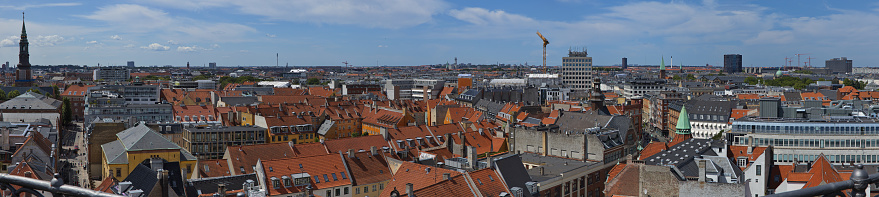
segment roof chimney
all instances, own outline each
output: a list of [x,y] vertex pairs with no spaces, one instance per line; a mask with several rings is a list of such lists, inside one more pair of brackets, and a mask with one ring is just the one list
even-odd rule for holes
[[699,169],[698,173],[698,181],[701,182],[705,182],[706,180],[706,170],[707,160],[701,159],[699,159],[697,165]]
[[449,180],[450,178],[450,173],[443,173],[442,176],[443,180]]
[[221,183],[222,184],[218,184],[218,188],[217,192],[220,196],[225,197],[226,195],[226,191],[225,184]]
[[371,145],[370,150],[371,155],[376,155],[378,154],[377,149],[377,147],[376,146],[372,146]]
[[355,158],[355,153],[353,149],[348,149],[348,157],[351,158]]
[[406,192],[407,196],[411,197],[415,197],[415,194],[413,192],[413,184],[411,183],[407,183],[406,186]]

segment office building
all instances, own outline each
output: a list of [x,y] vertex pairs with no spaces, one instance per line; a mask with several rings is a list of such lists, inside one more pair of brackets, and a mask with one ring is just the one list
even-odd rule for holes
[[401,99],[431,99],[438,98],[445,84],[445,80],[425,79],[392,79],[384,81],[384,89],[387,93],[388,99],[394,100]]
[[733,144],[751,147],[761,147],[770,146],[774,147],[773,157],[776,164],[788,165],[797,161],[803,162],[814,161],[822,154],[833,164],[847,164],[851,163],[870,164],[879,164],[879,119],[874,118],[847,116],[826,116],[822,118],[767,118],[751,117],[741,118],[732,123],[732,129],[728,134],[728,139],[732,138]]
[[622,58],[621,69],[623,69],[623,70],[627,69],[628,64],[627,63],[627,58],[625,57]]
[[135,65],[134,61],[128,61],[127,63],[127,67],[131,68],[135,67]]
[[254,126],[233,126],[231,127],[219,126],[213,127],[191,127],[183,129],[183,137],[184,141],[182,146],[199,159],[217,159],[222,158],[227,146],[262,144],[266,143],[266,128]]
[[208,64],[210,69],[216,69],[216,64],[217,66],[216,62],[211,62]]
[[842,57],[840,58],[834,58],[825,61],[825,67],[831,70],[831,72],[836,73],[852,73],[853,68],[852,67],[852,60],[845,58],[847,57]]
[[169,104],[159,104],[159,87],[147,85],[106,85],[102,86],[89,87],[87,91],[86,100],[87,105],[85,111],[85,125],[88,127],[95,119],[108,120],[144,121],[147,122],[168,122],[173,121],[172,114],[172,106]]
[[[123,67],[101,67],[93,70],[93,79],[96,81],[102,80],[103,81],[127,81],[130,77],[130,69]],[[133,62],[129,62],[129,67],[133,66]]]
[[587,50],[581,51],[569,51],[569,57],[563,57],[562,72],[562,81],[564,85],[575,91],[581,91],[590,90],[592,87],[592,57],[588,57]]
[[743,71],[742,66],[742,55],[738,54],[727,54],[725,55],[724,56],[724,64],[723,71],[727,73],[732,73],[741,72]]

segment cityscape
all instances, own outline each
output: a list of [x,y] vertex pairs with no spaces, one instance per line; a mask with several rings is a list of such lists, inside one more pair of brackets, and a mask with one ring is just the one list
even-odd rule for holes
[[[670,1],[600,2],[578,1],[478,3],[435,0],[362,1],[340,0],[287,2],[199,0],[172,1],[150,0],[116,4],[67,2],[0,6],[0,26],[0,79],[0,193],[4,196],[250,197],[325,197],[476,196],[480,197],[729,196],[879,196],[879,71],[871,32],[879,26],[879,4],[859,2],[760,2]],[[835,28],[843,23],[863,26],[816,33],[813,28]],[[678,30],[637,30],[672,23]]]

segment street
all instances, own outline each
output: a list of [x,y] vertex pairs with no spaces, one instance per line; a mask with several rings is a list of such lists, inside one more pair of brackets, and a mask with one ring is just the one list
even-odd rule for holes
[[73,185],[86,188],[92,188],[89,181],[87,171],[88,160],[87,153],[87,143],[85,135],[81,129],[83,124],[79,123],[75,123],[74,125],[67,129],[61,139],[62,143],[61,159],[62,167],[62,175],[65,175],[65,184]]

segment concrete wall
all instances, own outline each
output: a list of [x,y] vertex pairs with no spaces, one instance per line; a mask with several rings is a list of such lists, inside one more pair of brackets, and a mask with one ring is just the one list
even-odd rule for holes
[[121,122],[115,123],[94,123],[91,133],[88,137],[89,139],[88,150],[89,174],[90,178],[99,179],[107,178],[103,177],[102,162],[103,153],[102,150],[101,145],[117,140],[116,134],[126,129],[125,124]]
[[[512,152],[531,152],[555,156],[577,159],[581,160],[585,158],[584,155],[589,149],[598,150],[599,156],[597,160],[601,160],[603,156],[603,146],[598,143],[599,148],[592,147],[587,145],[587,136],[576,134],[568,135],[564,133],[550,131],[550,132],[518,127],[513,129]],[[590,156],[588,159],[592,159]]]

